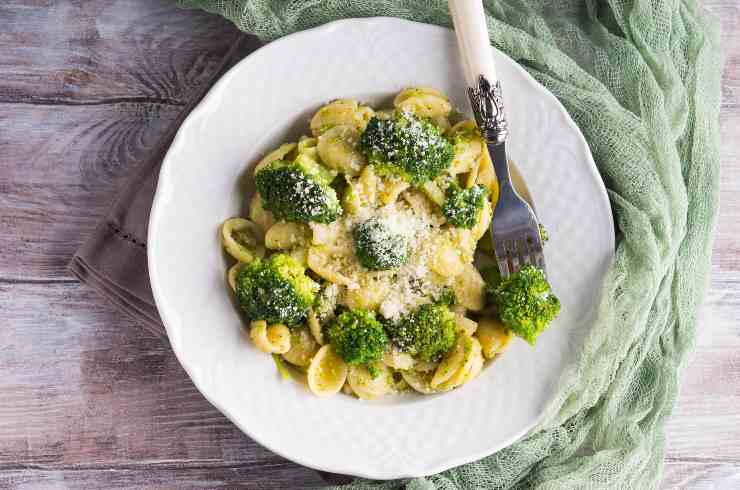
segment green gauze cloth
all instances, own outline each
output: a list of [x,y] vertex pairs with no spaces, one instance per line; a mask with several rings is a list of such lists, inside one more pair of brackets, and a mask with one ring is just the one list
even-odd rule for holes
[[[522,440],[482,460],[411,482],[356,482],[347,488],[398,488],[407,483],[407,489],[550,489],[611,488],[643,490],[659,485],[665,443],[664,424],[674,405],[679,385],[679,370],[695,338],[696,313],[706,288],[718,201],[720,69],[718,22],[701,15],[695,0],[485,0],[490,39],[558,97],[585,135],[610,196],[618,231],[615,265],[606,280],[600,315],[585,341],[581,358],[565,375],[557,399],[552,402],[540,425]],[[197,7],[226,16],[241,29],[269,40],[343,17],[391,16],[447,26],[452,25],[445,0],[179,0],[180,6]]]

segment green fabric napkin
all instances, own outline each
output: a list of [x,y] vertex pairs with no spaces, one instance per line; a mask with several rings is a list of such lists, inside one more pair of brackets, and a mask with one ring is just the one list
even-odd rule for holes
[[[665,441],[664,424],[676,400],[680,369],[695,336],[696,312],[706,287],[718,202],[719,150],[720,58],[717,21],[701,14],[695,0],[485,0],[492,43],[522,65],[559,98],[584,133],[610,195],[618,230],[616,262],[606,281],[599,318],[585,342],[581,358],[564,377],[557,399],[551,404],[541,424],[524,439],[484,459],[432,476],[407,482],[407,489],[517,488],[556,489],[600,488],[645,489],[659,485]],[[226,16],[240,28],[268,40],[341,18],[383,15],[451,26],[446,1],[422,0],[178,0],[181,6],[197,7]],[[403,482],[356,482],[350,488],[398,488]]]

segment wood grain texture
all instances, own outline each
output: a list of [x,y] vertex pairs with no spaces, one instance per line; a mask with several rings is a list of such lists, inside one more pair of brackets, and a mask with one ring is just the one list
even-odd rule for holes
[[[170,349],[124,318],[89,289],[74,282],[65,267],[72,254],[105,211],[117,187],[159,138],[200,84],[206,80],[237,33],[227,21],[200,12],[176,10],[167,0],[6,0],[0,3],[0,294],[0,484],[0,488],[302,488],[322,483],[315,472],[283,460],[247,438],[203,399],[182,370]],[[705,7],[720,16],[725,60],[723,80],[721,211],[713,257],[713,277],[698,327],[697,347],[684,367],[683,386],[674,414],[667,424],[667,455],[662,489],[740,489],[740,7],[736,0],[710,0]]]
[[[195,478],[212,470],[216,477],[230,474],[232,466],[235,478],[245,477],[250,467],[254,470],[256,487],[275,479],[274,483],[319,481],[316,472],[288,462],[260,446],[238,430],[202,397],[192,384],[168,346],[146,333],[103,302],[89,288],[73,282],[50,284],[27,283],[0,284],[0,309],[3,313],[3,327],[0,331],[0,365],[3,369],[0,385],[0,482],[7,478],[17,478],[13,471],[39,470],[38,478],[77,477],[83,472],[112,472],[115,478],[110,484],[130,482],[131,475],[142,477],[158,471],[188,470]],[[92,477],[83,475],[80,485]]]
[[236,488],[261,490],[282,489],[303,489],[314,488],[324,485],[315,472],[311,475],[302,475],[284,468],[282,464],[262,466],[268,471],[255,471],[254,465],[248,464],[206,468],[144,464],[136,467],[94,468],[84,467],[73,469],[46,470],[42,469],[5,471],[0,474],[0,483],[4,488],[43,489],[64,490],[156,488],[158,490],[181,490],[232,489]]
[[0,257],[0,278],[13,280],[40,280],[73,279],[66,267],[72,255],[108,208],[116,189],[159,139],[180,113],[181,107],[148,103],[117,103],[89,106],[3,104],[0,113],[0,154],[13,165],[5,166],[0,174]]
[[0,17],[3,27],[0,36],[0,101],[40,104],[89,104],[119,101],[156,101],[175,104],[185,103],[195,88],[206,80],[239,31],[225,19],[201,12],[179,10],[166,1],[126,0],[99,1],[95,0],[29,2],[25,0],[4,0],[0,6]]

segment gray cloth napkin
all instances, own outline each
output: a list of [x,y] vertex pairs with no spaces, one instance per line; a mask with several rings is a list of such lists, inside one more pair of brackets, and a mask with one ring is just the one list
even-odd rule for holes
[[154,303],[148,275],[146,243],[149,215],[162,161],[181,123],[223,73],[245,56],[263,44],[254,36],[242,34],[238,38],[220,62],[212,77],[205,82],[153,150],[148,158],[142,162],[117,196],[112,206],[95,231],[76,252],[68,268],[84,283],[90,285],[122,311],[130,316],[138,323],[155,335],[164,338],[165,332]]

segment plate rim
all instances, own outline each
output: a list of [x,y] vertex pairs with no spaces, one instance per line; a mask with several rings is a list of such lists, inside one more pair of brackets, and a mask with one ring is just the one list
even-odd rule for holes
[[[193,368],[183,361],[184,354],[178,340],[178,335],[170,325],[160,284],[154,271],[158,271],[152,245],[156,240],[156,232],[166,194],[165,187],[172,164],[173,156],[182,143],[188,130],[207,108],[210,102],[244,65],[255,62],[258,58],[267,55],[271,46],[293,41],[302,37],[309,37],[329,31],[339,26],[391,22],[400,26],[412,24],[425,29],[451,31],[448,27],[385,16],[368,17],[340,19],[287,35],[264,45],[245,57],[224,73],[182,122],[162,161],[148,222],[147,237],[147,264],[154,301],[176,358],[200,394],[242,432],[255,441],[272,452],[291,461],[315,470],[348,475],[367,479],[386,480],[423,477],[434,474],[481,459],[509,446],[522,438],[541,422],[546,410],[542,411],[530,424],[509,439],[492,445],[486,450],[451,458],[442,463],[426,465],[424,471],[413,471],[403,474],[384,474],[364,472],[359,466],[348,468],[340,463],[335,465],[323,465],[305,461],[299,457],[287,454],[267,440],[257,437],[226,408],[213,399],[202,390],[197,376],[193,374]],[[531,89],[535,90],[554,103],[565,122],[577,135],[578,142],[583,148],[588,164],[590,176],[595,182],[606,209],[613,215],[606,187],[599,173],[589,146],[580,129],[560,101],[517,62],[492,45],[493,51],[509,59],[524,78]],[[606,257],[610,264],[614,261],[616,240],[613,220],[608,220],[610,257]],[[553,402],[553,395],[546,405]]]

